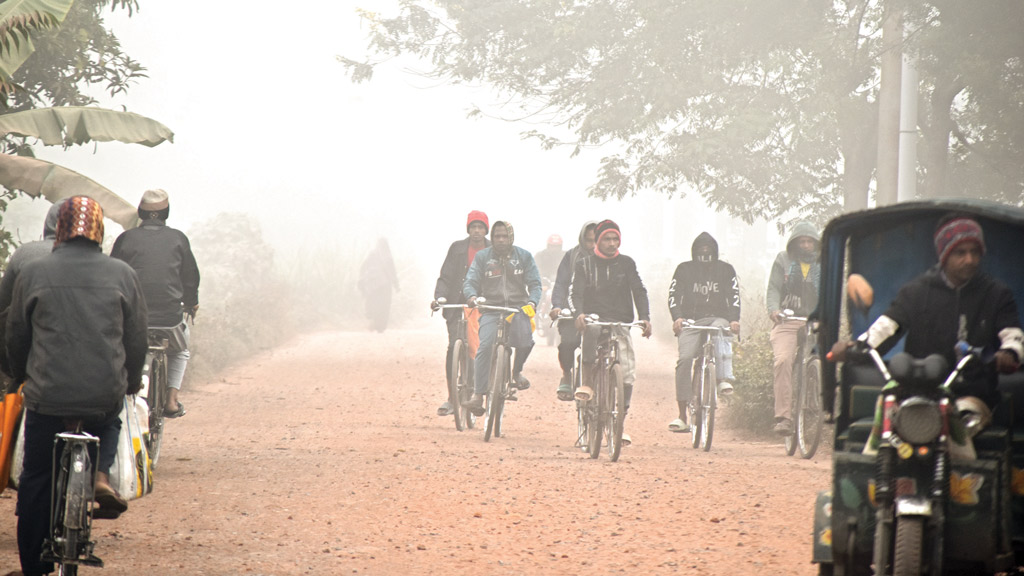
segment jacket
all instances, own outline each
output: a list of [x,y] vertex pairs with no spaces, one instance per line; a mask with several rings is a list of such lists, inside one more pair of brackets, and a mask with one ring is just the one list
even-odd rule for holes
[[582,314],[597,314],[602,321],[632,322],[634,318],[634,306],[640,320],[650,321],[648,293],[638,273],[635,262],[632,258],[621,254],[609,259],[601,258],[592,253],[577,261],[570,291],[570,306],[575,315]]
[[787,242],[786,250],[779,252],[771,269],[766,296],[766,306],[769,313],[789,309],[799,316],[806,316],[815,310],[817,306],[821,271],[819,258],[816,256],[810,264],[806,278],[803,274],[796,240],[802,237],[811,237],[816,243],[815,254],[820,243],[820,236],[812,224],[800,221],[794,228]]
[[147,309],[138,276],[126,263],[105,256],[94,242],[76,239],[61,244],[49,255],[25,265],[16,284],[7,324],[7,348],[12,374],[16,381],[25,380],[24,404],[27,409],[46,415],[93,419],[116,414],[127,389],[139,387],[147,349]]
[[[904,351],[919,359],[934,353],[944,355],[951,370],[956,363],[955,344],[962,340],[973,346],[996,350],[1002,345],[999,334],[1004,328],[1020,328],[1017,307],[1011,290],[1003,283],[982,272],[959,288],[953,288],[946,281],[937,265],[902,287],[884,315],[893,320],[898,326],[897,333],[878,344],[879,352],[886,353],[905,335]],[[973,370],[969,365],[965,371],[966,385],[955,387],[958,394],[975,395],[992,405],[998,400],[994,389],[998,382],[998,375],[993,365],[975,363]]]
[[[445,298],[449,304],[457,304],[466,302],[463,296],[463,287],[467,272],[469,268],[468,255],[470,241],[468,237],[452,243],[444,260],[435,286],[434,299]],[[457,309],[444,309],[443,314],[447,320],[461,318],[461,312]],[[490,245],[490,241],[484,238],[485,248]]]
[[587,221],[581,229],[579,236],[579,243],[564,254],[558,267],[551,297],[552,307],[561,309],[568,308],[569,290],[576,264],[581,258],[587,256],[583,252],[583,247],[587,231],[596,227],[597,221]]
[[513,245],[509,254],[504,257],[499,257],[493,253],[493,245],[478,252],[467,272],[463,288],[463,294],[466,299],[483,296],[490,305],[519,308],[529,303],[535,306],[539,303],[542,293],[540,275],[532,255],[529,251]]
[[181,324],[185,310],[189,310],[198,304],[198,289],[200,282],[200,274],[188,239],[184,233],[169,227],[161,220],[147,220],[142,226],[125,231],[116,240],[111,251],[111,257],[126,261],[138,274],[148,306],[150,325],[154,327],[172,327]]
[[[739,321],[741,308],[738,278],[732,265],[718,259],[718,244],[710,234],[703,232],[694,240],[692,247],[693,260],[680,263],[675,271],[669,287],[668,304],[673,321],[681,318],[696,320],[707,318],[722,318],[730,322]],[[712,246],[711,262],[698,262],[697,257],[697,248],[704,244]]]

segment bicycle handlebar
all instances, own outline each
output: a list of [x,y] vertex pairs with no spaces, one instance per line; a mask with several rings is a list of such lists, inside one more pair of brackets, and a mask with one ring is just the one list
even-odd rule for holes
[[714,326],[696,325],[694,320],[684,320],[682,328],[691,329],[710,331],[714,331],[723,332],[730,331],[730,329],[727,325],[726,327]]
[[805,316],[796,316],[793,310],[786,309],[779,312],[778,317],[781,322],[792,321],[800,321],[807,322],[809,317]]
[[643,327],[643,321],[623,322],[610,322],[600,321],[596,315],[589,315],[584,318],[585,323],[589,326],[598,326],[621,327],[631,328],[636,327]]

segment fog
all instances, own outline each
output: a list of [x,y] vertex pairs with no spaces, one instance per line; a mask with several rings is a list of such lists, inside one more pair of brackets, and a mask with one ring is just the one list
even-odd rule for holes
[[[520,140],[521,131],[540,127],[488,117],[470,120],[465,115],[475,103],[500,114],[500,97],[483,87],[445,86],[410,72],[416,61],[394,61],[380,67],[371,83],[352,84],[335,56],[363,57],[366,37],[354,7],[393,12],[392,1],[312,2],[291,10],[257,10],[252,3],[187,1],[143,3],[133,18],[118,10],[109,19],[126,52],[148,68],[149,78],[140,80],[127,94],[112,99],[97,91],[103,107],[128,110],[159,120],[175,132],[175,141],[152,148],[108,142],[69,150],[39,148],[39,156],[85,174],[135,204],[147,188],[163,188],[171,195],[171,226],[186,230],[225,211],[253,214],[281,260],[319,245],[362,251],[380,235],[388,238],[396,258],[418,266],[418,286],[406,286],[427,301],[448,244],[465,235],[466,212],[475,208],[515,224],[516,244],[536,253],[553,232],[565,237],[565,248],[572,246],[583,221],[612,218],[622,226],[622,252],[637,259],[642,276],[650,267],[664,268],[690,258],[691,239],[705,229],[720,241],[722,253],[743,275],[761,282],[781,242],[770,223],[747,226],[706,209],[697,195],[672,199],[653,191],[607,202],[586,197],[603,151],[595,149],[570,159],[570,149],[543,151],[536,142]],[[44,201],[14,208],[42,217]],[[38,224],[32,223],[22,239],[37,234]],[[763,282],[743,288],[763,293]]]

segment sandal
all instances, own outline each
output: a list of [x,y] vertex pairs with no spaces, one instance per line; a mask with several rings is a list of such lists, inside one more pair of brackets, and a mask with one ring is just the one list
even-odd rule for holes
[[186,414],[185,408],[181,402],[177,402],[177,409],[173,411],[168,411],[165,407],[163,416],[166,418],[178,418]]
[[677,418],[670,423],[668,427],[671,432],[680,433],[687,433],[691,431],[691,429],[689,425],[681,419]]
[[556,392],[558,400],[566,402],[572,401],[574,398],[572,390],[569,388],[565,388],[559,387]]

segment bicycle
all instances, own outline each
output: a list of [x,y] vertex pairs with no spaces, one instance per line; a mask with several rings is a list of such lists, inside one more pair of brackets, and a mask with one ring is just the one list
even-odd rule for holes
[[437,310],[450,309],[459,309],[461,315],[458,325],[456,338],[453,347],[448,385],[449,399],[454,408],[454,417],[456,429],[461,432],[466,428],[474,428],[476,418],[468,408],[464,407],[462,403],[469,400],[473,392],[473,364],[470,360],[467,336],[467,323],[463,304],[447,304],[446,298],[437,298]]
[[[573,447],[579,447],[583,452],[588,452],[587,439],[587,422],[585,405],[577,399],[575,405],[577,417],[577,438]],[[570,377],[571,385],[571,393],[575,398],[575,393],[582,383],[582,350],[580,346],[577,346],[574,352],[574,356],[572,364]],[[552,327],[558,322],[568,321],[573,323],[575,319],[569,310],[563,309],[556,320],[552,322]]]
[[483,311],[489,311],[509,313],[509,316],[501,318],[497,325],[497,333],[495,343],[492,350],[484,434],[484,441],[488,442],[492,437],[500,437],[504,404],[506,400],[513,401],[517,400],[516,393],[516,388],[512,386],[512,351],[508,341],[509,337],[506,329],[511,320],[512,315],[523,312],[519,309],[507,307],[487,305],[484,297],[477,297],[475,307]]
[[[56,563],[58,575],[75,576],[79,565],[102,567],[103,561],[94,555],[95,542],[90,539],[98,455],[99,438],[82,430],[82,421],[77,421],[73,429],[59,434],[54,439],[50,526],[49,537],[44,543],[42,561]],[[96,455],[95,460],[89,451]]]
[[146,442],[147,448],[151,461],[151,466],[155,470],[158,464],[163,436],[163,429],[165,420],[164,407],[166,400],[168,378],[167,367],[167,352],[169,341],[160,330],[149,329],[149,346],[143,370],[143,388],[140,392],[146,399],[149,416],[149,432]]
[[786,454],[791,456],[799,449],[802,458],[811,459],[815,453],[820,441],[824,421],[821,391],[821,366],[820,359],[814,347],[813,335],[817,328],[816,322],[809,321],[807,317],[795,316],[792,310],[786,309],[779,314],[780,322],[801,321],[805,323],[798,333],[796,353],[793,361],[792,398],[793,432],[784,437]]
[[614,462],[618,460],[621,451],[625,414],[626,416],[625,395],[621,366],[618,360],[619,347],[618,338],[612,328],[623,327],[627,329],[644,326],[642,322],[602,322],[597,315],[593,314],[585,317],[586,325],[600,327],[597,342],[595,368],[592,379],[593,398],[578,401],[583,407],[588,451],[591,459],[597,459],[600,453],[602,442],[608,447],[610,460]]
[[702,449],[706,452],[711,450],[715,423],[715,413],[718,401],[717,380],[717,370],[715,352],[716,338],[724,338],[728,327],[705,326],[697,325],[694,320],[684,320],[683,329],[697,330],[705,333],[699,356],[695,358],[693,368],[693,395],[688,404],[688,415],[691,425],[692,447]]

